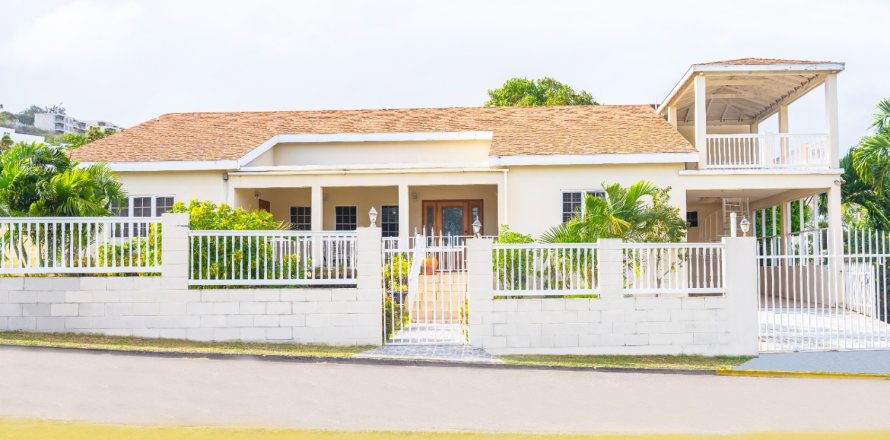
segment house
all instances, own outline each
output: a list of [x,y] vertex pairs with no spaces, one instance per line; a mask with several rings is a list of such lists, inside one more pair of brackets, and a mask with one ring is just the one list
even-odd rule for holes
[[103,131],[106,130],[121,131],[123,128],[107,121],[97,120],[80,120],[61,113],[36,113],[34,116],[34,126],[41,129],[54,132],[58,134],[66,133],[77,134],[84,134],[91,128],[95,127]]
[[[730,218],[750,218],[764,237],[780,229],[785,234],[823,227],[840,232],[840,181],[837,109],[837,77],[845,64],[834,62],[750,58],[692,65],[661,104],[552,107],[382,109],[378,110],[192,113],[167,114],[73,151],[73,158],[84,163],[107,162],[120,176],[130,197],[122,215],[157,216],[174,201],[207,200],[249,209],[266,209],[296,230],[349,230],[368,225],[371,207],[377,210],[384,235],[402,240],[418,232],[449,235],[469,235],[477,218],[485,235],[495,235],[502,224],[512,230],[537,235],[580,210],[583,195],[600,191],[602,182],[632,183],[644,178],[670,190],[671,201],[689,220],[688,241],[716,241],[730,233]],[[814,89],[824,92],[825,129],[816,135],[789,132],[789,105]],[[758,126],[770,117],[778,117],[778,133],[763,133]],[[777,209],[793,202],[800,204],[799,218],[791,218],[792,209]]]
[[6,135],[9,135],[13,142],[16,143],[22,142],[29,143],[45,143],[45,138],[42,136],[31,135],[19,133],[16,133],[14,129],[4,127],[0,127],[0,138]]

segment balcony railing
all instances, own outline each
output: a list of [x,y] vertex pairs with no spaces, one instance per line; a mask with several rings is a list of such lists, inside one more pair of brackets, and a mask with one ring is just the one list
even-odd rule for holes
[[828,168],[828,137],[824,134],[761,133],[763,134],[714,134],[706,135],[705,169],[793,168]]

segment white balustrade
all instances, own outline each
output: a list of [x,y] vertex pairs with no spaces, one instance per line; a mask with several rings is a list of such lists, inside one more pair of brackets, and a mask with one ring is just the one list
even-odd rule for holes
[[676,293],[682,294],[697,293],[725,293],[723,281],[723,245],[719,243],[623,243],[625,275],[625,293],[634,294],[653,294]]
[[494,280],[494,291],[509,296],[526,296],[580,294],[588,294],[597,292],[597,243],[555,244],[532,243],[534,244],[495,244],[493,248]]
[[191,249],[189,285],[348,285],[356,283],[356,232],[317,232],[270,230],[247,231],[241,230],[193,230],[189,232]]
[[85,273],[151,273],[160,271],[161,255],[160,218],[78,217],[0,217],[0,274],[62,274]]
[[706,134],[705,168],[716,169],[784,168],[823,168],[828,166],[828,136],[823,134],[761,133],[763,134]]

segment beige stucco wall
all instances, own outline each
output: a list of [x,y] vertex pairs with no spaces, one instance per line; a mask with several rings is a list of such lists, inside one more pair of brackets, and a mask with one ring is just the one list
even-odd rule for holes
[[222,202],[226,200],[227,190],[222,171],[184,171],[180,172],[121,172],[117,173],[125,191],[130,195],[136,196],[140,195],[173,196],[176,201],[188,202],[193,199],[208,201]]
[[[804,188],[819,190],[835,187],[836,174],[760,174],[749,172],[726,172],[718,174],[685,171],[683,164],[539,166],[510,167],[506,174],[501,170],[448,170],[364,172],[292,173],[230,173],[228,182],[222,179],[222,171],[120,173],[126,191],[134,195],[173,195],[177,201],[187,201],[194,198],[251,209],[257,209],[256,190],[262,198],[270,201],[275,217],[289,222],[289,207],[311,205],[311,188],[318,185],[324,189],[324,229],[334,228],[334,207],[338,205],[357,205],[359,227],[368,224],[367,212],[373,205],[379,212],[383,204],[398,204],[400,186],[406,188],[409,205],[409,234],[421,228],[421,201],[428,200],[484,199],[483,234],[496,235],[498,225],[508,224],[512,230],[537,236],[561,221],[561,192],[565,190],[599,190],[604,182],[615,182],[627,186],[641,179],[648,179],[660,187],[671,186],[670,200],[684,215],[688,208],[686,192],[690,190],[722,190],[745,189],[778,189],[793,190]],[[697,231],[690,231],[690,239],[697,240]],[[700,222],[708,213],[699,212]]]
[[247,165],[250,166],[269,166],[273,165],[284,166],[376,164],[399,163],[428,163],[483,162],[487,161],[490,143],[487,139],[464,141],[404,142],[350,142],[328,143],[285,143],[277,145]]
[[683,166],[679,164],[655,164],[651,165],[608,165],[529,167],[512,167],[508,175],[508,222],[511,230],[537,236],[562,221],[562,192],[570,190],[601,190],[604,183],[617,183],[626,186],[643,179],[651,181],[660,187],[671,186],[672,190],[670,194],[671,202],[681,210],[681,215],[685,215],[685,191],[679,178],[678,172]]

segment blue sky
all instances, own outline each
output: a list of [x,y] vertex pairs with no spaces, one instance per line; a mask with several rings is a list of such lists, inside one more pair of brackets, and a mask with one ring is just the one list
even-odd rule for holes
[[[593,94],[603,104],[630,104],[659,102],[692,63],[749,56],[844,61],[848,65],[839,82],[841,142],[844,150],[866,134],[876,100],[890,96],[890,67],[883,21],[890,13],[890,2],[860,1],[637,2],[543,1],[243,1],[54,1],[0,0],[0,8],[6,17],[0,35],[0,103],[13,112],[32,104],[64,103],[69,114],[86,119],[104,119],[128,126],[168,112],[468,106],[483,104],[487,91],[510,77],[552,77]],[[822,94],[815,92],[791,107],[790,130],[798,132],[823,132]]]

